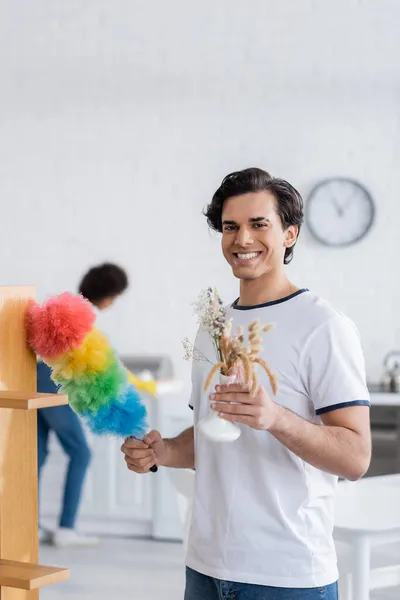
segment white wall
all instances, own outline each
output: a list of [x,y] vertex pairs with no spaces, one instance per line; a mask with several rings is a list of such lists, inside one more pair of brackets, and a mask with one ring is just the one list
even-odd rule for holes
[[226,172],[254,164],[290,180],[306,195],[319,178],[342,174],[357,178],[369,188],[377,203],[377,223],[366,240],[351,249],[331,250],[318,246],[304,229],[289,273],[296,282],[316,290],[353,317],[361,330],[370,377],[378,377],[385,351],[400,345],[397,231],[400,215],[398,167],[400,157],[399,98],[400,43],[397,39],[400,7],[396,0],[253,0],[249,3],[227,0],[192,3],[176,0],[143,3],[136,0],[63,0],[7,0],[0,10],[1,67],[0,122],[0,195],[2,211],[0,281],[4,284],[36,283],[40,297],[75,287],[82,271],[103,258],[119,262],[128,268],[132,282],[129,293],[106,319],[115,344],[121,352],[172,353],[177,371],[187,377],[188,365],[182,361],[181,339],[196,330],[190,304],[203,286],[217,285],[227,300],[236,297],[236,284],[220,256],[218,238],[208,233],[201,211]]

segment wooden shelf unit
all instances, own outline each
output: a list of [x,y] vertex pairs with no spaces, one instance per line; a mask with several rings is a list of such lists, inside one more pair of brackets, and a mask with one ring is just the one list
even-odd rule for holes
[[69,571],[65,569],[15,561],[0,560],[0,587],[4,586],[18,589],[29,590],[33,590],[47,585],[52,584],[68,579],[69,575]]
[[69,570],[39,565],[38,520],[38,473],[37,450],[37,408],[67,404],[66,395],[37,394],[36,369],[36,357],[27,345],[25,330],[25,317],[28,304],[35,299],[35,289],[32,285],[31,286],[0,287],[0,557],[0,600],[37,600],[39,596],[39,587],[67,579],[69,575]]

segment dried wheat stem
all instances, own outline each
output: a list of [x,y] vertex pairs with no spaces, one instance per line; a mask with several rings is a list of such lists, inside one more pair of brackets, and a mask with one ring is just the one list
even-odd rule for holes
[[244,375],[245,380],[244,383],[249,386],[251,385],[254,374],[254,372],[252,364],[250,359],[248,355],[244,353],[240,353],[239,356],[240,360],[241,360],[243,365]]
[[269,324],[264,327],[262,331],[266,333],[275,327],[274,326],[273,324]]
[[254,368],[253,371],[253,377],[251,391],[251,395],[254,396],[257,394],[258,389],[259,385],[258,384],[258,380]]
[[260,365],[266,372],[269,378],[270,383],[274,396],[276,396],[278,389],[277,380],[275,376],[271,371],[268,366],[266,362],[259,358],[252,358],[252,361]]
[[260,324],[258,320],[251,322],[250,325],[248,327],[248,331],[251,332],[256,331]]
[[262,348],[262,346],[261,344],[257,344],[257,345],[252,346],[251,351],[251,355],[257,356],[256,355],[261,352]]
[[242,361],[245,373],[245,382],[250,388],[251,393],[253,396],[257,393],[258,387],[258,381],[256,373],[253,366],[251,357],[250,357],[245,354],[241,354],[240,357]]
[[225,363],[221,362],[219,362],[211,369],[204,386],[204,390],[207,391],[211,383],[214,376],[220,369],[226,371],[227,371],[227,367]]
[[226,359],[227,353],[227,339],[224,335],[220,340],[220,347],[221,353],[223,358]]

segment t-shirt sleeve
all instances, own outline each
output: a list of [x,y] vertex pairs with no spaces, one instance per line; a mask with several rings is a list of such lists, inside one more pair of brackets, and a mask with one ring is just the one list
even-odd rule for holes
[[366,381],[364,356],[358,330],[352,321],[343,315],[338,314],[319,327],[312,335],[304,350],[304,360],[306,380],[309,395],[315,409],[316,414],[320,415],[337,409],[359,405],[370,406],[370,396]]

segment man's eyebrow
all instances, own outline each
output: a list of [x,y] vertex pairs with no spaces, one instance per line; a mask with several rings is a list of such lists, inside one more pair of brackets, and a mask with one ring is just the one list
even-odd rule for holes
[[[248,222],[251,223],[267,222],[270,223],[270,221],[268,218],[259,216],[261,217],[253,217],[249,218]],[[233,220],[224,220],[222,223],[222,225],[237,225],[237,222]]]
[[261,217],[253,217],[249,219],[249,222],[252,223],[262,222],[263,221],[270,222],[270,220],[268,218],[259,216]]

